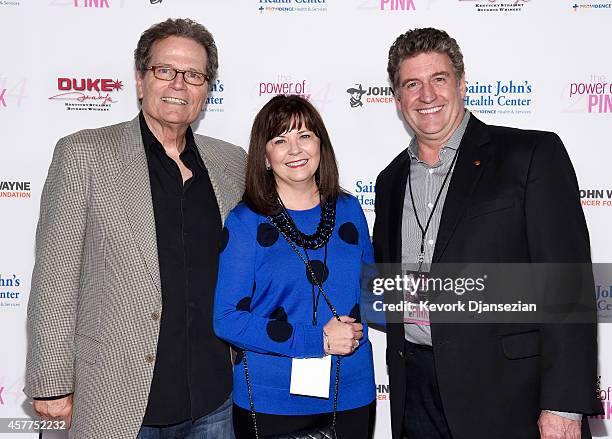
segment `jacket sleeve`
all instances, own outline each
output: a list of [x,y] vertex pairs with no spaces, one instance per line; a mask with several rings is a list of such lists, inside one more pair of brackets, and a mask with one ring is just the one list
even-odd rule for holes
[[77,298],[79,293],[83,243],[85,234],[87,211],[86,181],[84,161],[81,155],[75,154],[73,147],[67,139],[61,139],[56,146],[41,197],[40,212],[36,235],[35,263],[32,278],[27,320],[28,343],[24,392],[31,397],[48,397],[73,393],[74,334],[76,318]]
[[[547,410],[591,414],[601,411],[601,405],[595,397],[597,358],[597,333],[592,272],[588,266],[590,262],[590,248],[588,231],[580,202],[577,180],[569,157],[559,137],[546,132],[535,147],[531,159],[525,192],[525,210],[530,258],[533,263],[552,263],[545,268],[549,274],[544,293],[546,302],[564,306],[572,312],[576,306],[592,310],[592,318],[573,323],[545,323],[540,326],[541,344],[541,378],[540,407]],[[554,287],[567,279],[578,279],[583,288]]]
[[262,353],[267,353],[298,358],[323,357],[323,325],[295,324],[280,320],[258,315],[251,308],[251,302],[256,302],[258,297],[253,297],[257,254],[256,238],[245,223],[239,219],[235,213],[231,213],[225,223],[224,233],[227,244],[220,255],[219,264],[219,272],[214,303],[214,330],[217,336],[242,349]]

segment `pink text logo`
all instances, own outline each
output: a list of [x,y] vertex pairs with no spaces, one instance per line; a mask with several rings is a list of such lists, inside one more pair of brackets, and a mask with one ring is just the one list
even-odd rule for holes
[[604,414],[595,416],[590,416],[590,418],[595,419],[601,419],[610,420],[612,412],[612,406],[610,396],[611,398],[611,390],[612,390],[610,386],[608,386],[607,389],[598,389],[599,395],[599,399],[601,400],[603,411],[604,409]]
[[289,95],[298,95],[306,99],[310,99],[311,94],[307,92],[307,82],[305,79],[300,81],[293,81],[290,76],[279,75],[276,81],[272,82],[259,82],[259,96],[266,95],[276,95],[280,94]]
[[416,10],[413,0],[380,0],[380,10],[404,11],[411,10]]
[[74,7],[79,7],[100,8],[108,8],[110,7],[108,1],[109,0],[74,0]]
[[589,82],[571,82],[569,88],[569,98],[573,100],[586,101],[586,106],[588,113],[612,113],[612,83],[607,82],[605,75],[592,75]]

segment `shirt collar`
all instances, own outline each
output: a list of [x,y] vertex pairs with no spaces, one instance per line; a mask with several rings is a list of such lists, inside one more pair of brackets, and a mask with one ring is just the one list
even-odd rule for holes
[[[447,149],[457,150],[458,149],[470,118],[471,113],[468,109],[464,109],[464,115],[460,124],[443,147],[442,150]],[[408,152],[412,160],[421,161],[418,157],[418,143],[415,135],[411,140],[408,148]]]
[[[154,147],[163,147],[159,141],[155,136],[150,129],[147,124],[142,111],[139,114],[139,120],[143,143],[146,150],[149,150]],[[193,132],[190,126],[189,126],[186,132],[186,145],[185,149],[190,149],[197,153],[197,148],[194,137]]]

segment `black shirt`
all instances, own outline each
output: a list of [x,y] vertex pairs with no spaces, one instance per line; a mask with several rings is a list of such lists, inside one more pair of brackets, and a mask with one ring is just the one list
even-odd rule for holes
[[232,376],[229,347],[214,335],[212,326],[213,296],[216,283],[222,224],[218,206],[208,173],[200,157],[191,128],[187,130],[185,147],[179,158],[194,175],[183,184],[179,166],[165,153],[164,148],[149,129],[141,112],[140,126],[148,164],[155,221],[163,306],[154,372],[143,425],[157,426],[174,424],[190,419],[194,420],[213,411],[226,401],[231,392]]

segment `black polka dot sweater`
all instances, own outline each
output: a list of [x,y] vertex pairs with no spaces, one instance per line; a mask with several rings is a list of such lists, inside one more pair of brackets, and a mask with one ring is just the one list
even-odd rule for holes
[[[333,316],[323,297],[318,299],[317,324],[313,326],[313,281],[304,264],[285,240],[268,220],[241,203],[230,214],[225,222],[223,246],[220,256],[218,281],[215,295],[214,326],[216,334],[236,347],[246,352],[256,411],[271,414],[311,414],[331,412],[333,408],[333,386],[335,374],[335,358],[332,359],[329,399],[293,395],[289,393],[292,358],[320,357],[324,355],[322,328]],[[346,195],[337,200],[335,228],[327,246],[327,259],[324,248],[308,251],[315,275],[323,281],[324,290],[340,315],[349,315],[361,321],[360,305],[362,268],[373,263],[373,252],[366,220],[356,197]],[[367,326],[364,322],[364,336],[354,354],[342,357],[338,410],[346,410],[368,405],[375,397],[375,388],[371,345],[367,338]],[[249,409],[246,381],[240,353],[234,369],[234,402],[242,408]],[[315,232],[320,218],[320,206],[304,211],[288,211],[302,232],[309,234]],[[314,286],[315,297],[319,290]]]

